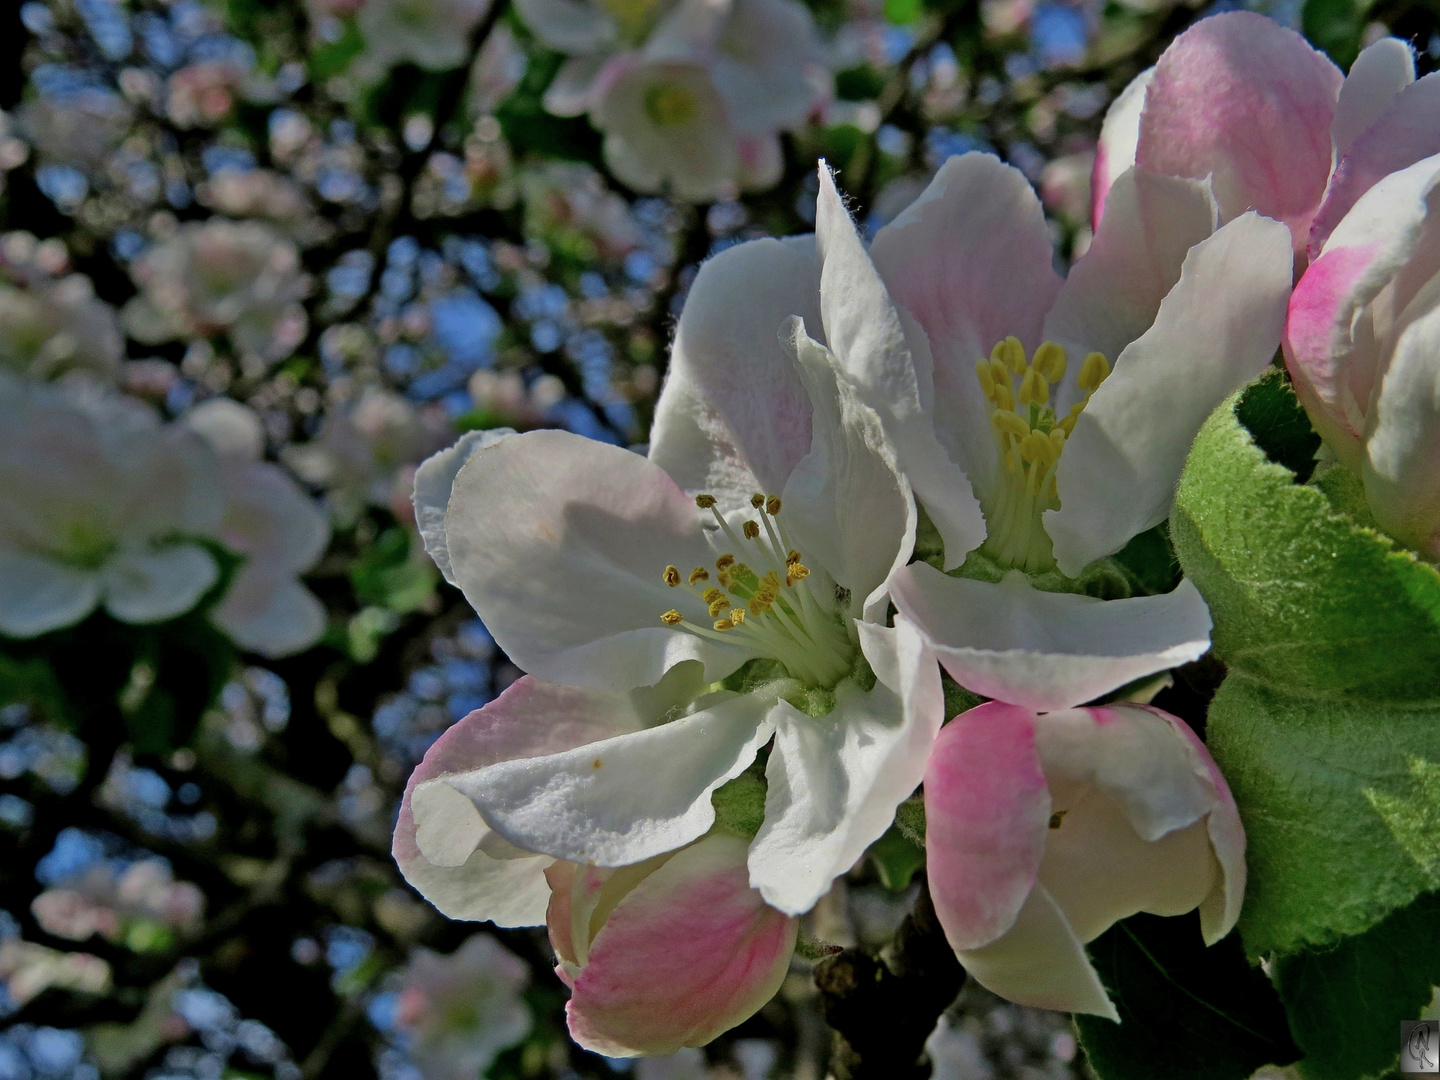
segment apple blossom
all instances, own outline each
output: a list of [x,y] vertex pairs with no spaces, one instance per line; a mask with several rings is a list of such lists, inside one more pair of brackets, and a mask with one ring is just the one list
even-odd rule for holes
[[967,567],[962,578],[920,562],[901,568],[890,582],[891,597],[958,681],[979,693],[1042,710],[1076,706],[1137,678],[1194,659],[1208,649],[1210,621],[1204,601],[1188,582],[1167,595],[1102,601],[1082,594],[1075,576],[1167,517],[1181,468],[1200,424],[1223,398],[1265,368],[1278,344],[1292,272],[1288,239],[1281,225],[1250,213],[1216,230],[1216,207],[1204,183],[1131,169],[1111,189],[1110,208],[1090,248],[1063,281],[1053,271],[1050,235],[1039,201],[1023,175],[989,155],[972,153],[947,160],[926,192],[878,234],[867,253],[827,170],[822,170],[817,223],[819,299],[825,333],[840,369],[878,416],[908,479],[944,543],[943,568]]
[[452,955],[441,955],[424,948],[415,949],[404,971],[396,1012],[396,1027],[406,1036],[408,1052],[424,1080],[473,1080],[478,1075],[483,1076],[500,1053],[523,1040],[532,1026],[531,1014],[522,996],[531,976],[527,965],[489,934],[473,934]]
[[1173,41],[1154,68],[1142,74],[1115,100],[1102,128],[1093,182],[1095,219],[1101,222],[1110,185],[1134,163],[1161,174],[1211,179],[1223,222],[1252,209],[1286,223],[1301,264],[1317,256],[1330,233],[1361,196],[1381,178],[1440,151],[1440,74],[1416,80],[1412,47],[1397,38],[1382,38],[1362,51],[1347,76],[1299,35],[1254,12],[1228,12],[1203,19]]
[[325,517],[282,469],[261,459],[263,434],[259,418],[247,407],[227,398],[213,398],[194,409],[184,418],[187,425],[207,440],[218,456],[225,509],[213,534],[229,549],[245,558],[210,617],[239,647],[270,657],[290,655],[313,645],[325,630],[325,608],[299,580],[299,574],[313,567],[328,546],[329,528]]
[[470,56],[468,41],[471,32],[489,9],[491,0],[363,0],[356,15],[356,22],[367,46],[361,64],[377,72],[394,64],[408,61],[428,70],[439,71],[456,68],[467,62]]
[[[747,881],[745,841],[719,828],[690,847],[615,870],[576,865],[518,849],[490,828],[471,802],[447,787],[421,787],[439,776],[460,775],[490,763],[528,759],[576,748],[593,753],[619,736],[653,728],[685,705],[699,688],[700,666],[692,661],[677,666],[657,687],[618,692],[560,686],[525,675],[492,702],[447,730],[432,747],[408,783],[396,827],[393,853],[407,880],[450,917],[523,925],[549,921],[563,976],[575,992],[569,1010],[572,1034],[585,1046],[610,1055],[666,1052],[682,1045],[697,1045],[748,1017],[769,999],[785,972],[795,936],[795,920],[766,907]],[[656,992],[684,1008],[656,1008]],[[626,976],[637,965],[651,968],[644,979]],[[655,969],[657,945],[665,950],[667,961]],[[423,811],[417,828],[416,793]]]
[[222,511],[217,463],[198,436],[176,425],[162,425],[149,407],[84,386],[56,388],[22,384],[0,374],[0,561],[0,634],[28,638],[74,624],[102,605],[115,619],[135,624],[171,619],[191,609],[219,578],[215,560],[196,540],[217,525]]
[[548,915],[551,941],[558,955],[557,972],[573,992],[566,1009],[570,1033],[581,1046],[611,1056],[664,1054],[705,1044],[759,1010],[778,990],[787,973],[798,930],[798,920],[767,906],[748,880],[745,839],[718,831],[675,853],[658,856],[634,866],[608,869],[557,861],[545,872],[553,890]]
[[307,320],[300,302],[309,292],[309,280],[301,270],[298,248],[275,229],[267,224],[210,219],[204,222],[189,222],[139,255],[131,265],[131,273],[142,291],[121,312],[128,332],[139,341],[153,344],[177,338],[205,338],[226,333],[238,354],[268,363],[288,357],[304,336]]
[[1439,153],[1389,175],[1372,186],[1330,232],[1297,285],[1291,300],[1285,338],[1285,358],[1297,393],[1334,461],[1359,475],[1370,514],[1382,529],[1431,560],[1440,560],[1440,157]]
[[90,280],[77,272],[61,276],[65,262],[62,247],[56,260],[27,232],[11,232],[0,239],[0,366],[20,375],[44,380],[77,369],[104,381],[113,381],[125,350],[115,310],[96,297]]
[[827,83],[813,22],[806,8],[793,0],[653,0],[620,8],[577,0],[522,0],[521,14],[544,42],[572,54],[546,93],[546,108],[560,116],[587,113],[605,136],[604,156],[618,178],[640,191],[670,189],[680,198],[703,202],[744,189],[771,187],[779,178],[782,162],[777,132],[798,127],[825,97]]
[[990,990],[1021,1004],[1119,1018],[1082,947],[1114,923],[1139,911],[1173,916],[1197,908],[1207,944],[1225,937],[1237,919],[1245,882],[1244,832],[1227,785],[1200,741],[1183,722],[1157,709],[1127,704],[1037,714],[1023,707],[990,701],[955,718],[939,734],[925,777],[927,873],[937,915],[949,941],[969,973]]
[[681,667],[697,667],[696,686],[662,723],[567,751],[477,767],[416,788],[414,804],[422,852],[441,833],[450,859],[463,863],[482,835],[442,823],[444,807],[474,803],[470,814],[516,848],[603,867],[633,864],[679,848],[705,833],[714,821],[711,793],[746,770],[760,748],[771,741],[765,819],[750,851],[751,882],[771,905],[791,915],[805,912],[890,824],[895,806],[917,786],[941,707],[938,673],[911,626],[886,627],[886,580],[909,556],[915,516],[907,485],[894,470],[874,413],[856,399],[824,348],[807,336],[801,318],[787,324],[784,344],[774,336],[787,317],[813,307],[799,278],[764,296],[779,275],[766,261],[804,251],[804,244],[763,240],[719,254],[700,271],[681,318],[669,379],[658,406],[650,459],[559,431],[477,435],[421,466],[416,483],[417,520],[428,549],[447,578],[459,585],[508,657],[541,680],[613,695],[657,684]]

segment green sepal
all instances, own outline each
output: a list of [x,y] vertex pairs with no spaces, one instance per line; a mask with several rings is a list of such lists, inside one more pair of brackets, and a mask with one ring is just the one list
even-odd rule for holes
[[1262,1065],[1291,1063],[1298,1057],[1279,998],[1264,973],[1249,964],[1234,934],[1206,948],[1196,913],[1167,918],[1142,913],[1115,924],[1087,947],[1093,963],[1121,1019],[1121,1024],[1092,1015],[1076,1015],[1075,1022],[1090,1066],[1102,1080],[1246,1080]]
[[1224,404],[1206,422],[1196,440],[1180,482],[1170,527],[1181,566],[1207,599],[1214,620],[1213,649],[1230,668],[1292,695],[1358,701],[1440,706],[1440,573],[1388,538],[1341,511],[1318,486],[1296,482],[1307,475],[1318,441],[1282,373],[1273,371]]
[[1249,877],[1239,926],[1251,956],[1322,947],[1366,931],[1392,911],[1409,905],[1420,893],[1440,887],[1440,843],[1431,823],[1440,821],[1440,711],[1297,699],[1233,671],[1211,703],[1207,728],[1208,748],[1227,780],[1246,828]]
[[925,855],[923,844],[916,844],[905,831],[893,825],[868,850],[882,887],[893,893],[902,893],[908,888],[913,877],[924,865]]
[[757,834],[763,822],[767,789],[763,764],[758,761],[743,773],[721,786],[712,793],[711,800],[716,815],[714,828],[750,840]]
[[1305,1056],[1299,1068],[1305,1080],[1351,1080],[1389,1075],[1398,1063],[1400,1020],[1418,1019],[1440,980],[1440,895],[1429,893],[1389,916],[1366,933],[1346,939],[1328,951],[1302,953],[1280,959],[1274,966],[1275,982],[1288,1011],[1291,1029]]
[[894,826],[915,845],[923,850],[925,842],[926,818],[923,797],[918,794],[897,805]]

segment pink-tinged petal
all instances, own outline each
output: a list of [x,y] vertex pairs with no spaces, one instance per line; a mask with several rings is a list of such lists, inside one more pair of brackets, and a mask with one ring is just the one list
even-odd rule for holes
[[1265,370],[1279,345],[1292,283],[1293,261],[1286,231],[1275,221],[1250,213],[1230,222],[1188,252],[1179,281],[1162,302],[1153,326],[1121,352],[1111,376],[1098,388],[1079,419],[1062,455],[1055,478],[1062,507],[1042,514],[1060,570],[1074,577],[1093,560],[1119,551],[1129,539],[1169,516],[1176,484],[1196,434],[1207,417],[1231,393]]
[[[1383,359],[1388,323],[1438,267],[1427,265],[1426,229],[1440,224],[1440,214],[1432,214],[1429,201],[1440,173],[1439,155],[1384,178],[1357,202],[1295,287],[1290,301],[1284,345],[1286,361],[1297,393],[1318,430],[1346,464],[1360,468],[1360,444]],[[1387,298],[1380,313],[1372,309],[1383,292]]]
[[1118,1022],[1119,1018],[1087,956],[1083,946],[1051,895],[1039,884],[1029,894],[1011,929],[996,941],[982,948],[956,952],[967,972],[989,990],[1013,1002],[1039,1008],[1099,1015]]
[[1013,927],[1035,882],[1045,847],[1052,804],[1035,743],[1035,713],[1015,706],[990,701],[959,716],[939,731],[925,774],[927,875],[938,918],[952,947],[959,953],[989,945]]
[[666,381],[656,407],[648,456],[689,492],[709,492],[745,500],[756,490],[780,493],[794,466],[811,449],[811,404],[780,336],[789,318],[800,315],[819,334],[819,263],[812,236],[780,240],[765,238],[736,245],[704,262],[690,290],[678,324]]
[[901,619],[893,629],[869,623],[857,623],[865,653],[878,678],[868,693],[848,679],[837,687],[835,709],[822,724],[784,704],[766,772],[768,783],[764,822],[750,850],[751,883],[778,909],[797,916],[811,909],[830,888],[834,879],[848,871],[893,822],[896,805],[912,794],[924,776],[928,754],[943,717],[943,694],[937,669],[918,633]]
[[1409,43],[1394,37],[1385,37],[1362,50],[1353,64],[1341,89],[1332,128],[1336,157],[1341,160],[1347,155],[1355,142],[1391,105],[1398,94],[1415,81],[1414,51]]
[[[948,159],[923,194],[876,236],[871,255],[891,297],[923,326],[934,360],[932,415],[935,433],[951,461],[958,465],[979,492],[988,491],[995,478],[996,458],[987,405],[975,376],[975,361],[988,356],[995,343],[1013,334],[1030,350],[1039,344],[1043,322],[1062,284],[1053,269],[1053,243],[1039,200],[1023,174],[989,154],[972,153]],[[966,550],[954,550],[946,536],[946,568],[962,563]],[[912,477],[918,493],[929,509],[936,496]]]
[[899,611],[917,625],[945,669],[968,690],[1038,711],[1073,707],[1146,676],[1196,659],[1208,650],[1211,622],[1205,602],[1188,579],[1169,594],[1105,601],[1081,595],[1044,592],[1033,588],[1022,573],[1011,573],[999,584],[949,576],[923,563],[912,563],[894,575],[890,593]]
[[1350,151],[1337,167],[1323,204],[1316,215],[1309,237],[1308,250],[1312,259],[1327,245],[1332,233],[1365,193],[1386,177],[1440,152],[1440,73],[1432,73],[1406,87],[1380,117],[1357,138]]
[[745,770],[774,731],[773,701],[759,692],[725,697],[710,707],[657,725],[542,757],[509,760],[445,778],[432,787],[449,801],[448,787],[473,802],[490,826],[517,848],[602,867],[621,867],[676,849],[704,834],[714,822],[713,791]]
[[[545,916],[549,939],[562,966],[578,966],[572,926],[571,896],[576,874],[580,869],[576,864],[557,859],[544,870],[544,878],[550,890],[550,896]],[[573,972],[567,972],[570,977],[562,976],[568,985],[573,985]]]
[[1089,942],[1117,921],[1140,911],[1173,916],[1197,908],[1219,883],[1205,819],[1217,805],[1217,794],[1203,762],[1164,714],[1141,706],[1118,705],[1042,714],[1036,722],[1036,742],[1052,798],[1052,820],[1039,877],[1079,939]]
[[926,331],[909,312],[897,307],[863,244],[827,168],[822,163],[817,208],[817,242],[822,262],[821,305],[827,342],[842,371],[858,389],[863,402],[874,409],[908,479],[944,539],[946,562],[957,566],[985,538],[983,515],[966,474],[937,439],[934,417],[934,366]]
[[708,564],[715,556],[701,535],[699,510],[662,469],[632,452],[561,431],[537,431],[508,437],[473,454],[456,476],[446,516],[447,550],[455,577],[500,646],[522,669],[551,681],[618,691],[656,683],[674,665],[688,659],[702,660],[711,679],[723,678],[749,657],[742,649],[677,631],[661,623],[660,615],[673,607],[697,620],[706,614],[701,599],[665,585],[662,574],[669,563],[687,569]]
[[1176,39],[1160,58],[1145,98],[1136,162],[1154,171],[1199,179],[1211,176],[1223,220],[1228,221],[1251,209],[1284,222],[1291,230],[1294,247],[1303,251],[1313,216],[1324,195],[1332,161],[1331,127],[1343,78],[1339,69],[1298,34],[1265,17],[1249,12],[1227,12],[1201,20]]
[[[1187,251],[1215,232],[1218,214],[1206,183],[1131,169],[1116,179],[1109,192],[1106,215],[1090,247],[1071,269],[1045,322],[1043,338],[1063,344],[1074,358],[1069,366],[1073,374],[1065,387],[1073,398],[1081,359],[1090,351],[1098,351],[1113,361],[1127,345],[1150,328],[1165,296],[1178,281]],[[1056,410],[1068,408],[1071,399],[1059,396]]]
[[1214,789],[1216,802],[1207,819],[1207,829],[1213,854],[1221,870],[1220,879],[1200,906],[1202,932],[1206,944],[1213,944],[1228,934],[1238,920],[1247,880],[1247,869],[1245,861],[1246,839],[1242,822],[1227,782],[1202,741],[1188,725],[1167,713],[1147,706],[1149,710],[1170,724],[1183,739]]
[[1412,301],[1397,326],[1398,338],[1388,367],[1382,379],[1367,434],[1363,477],[1367,501],[1380,527],[1429,559],[1440,559],[1440,362],[1440,274]]
[[755,1013],[779,988],[787,972],[799,923],[767,906],[749,884],[744,840],[717,834],[677,853],[624,897],[596,935],[585,966],[576,978],[567,1013],[571,1035],[583,1047],[612,1057],[670,1053],[683,1047],[703,1045]]
[[412,798],[420,783],[501,761],[547,754],[612,737],[644,726],[627,696],[561,687],[525,675],[485,707],[470,714],[441,735],[412,774],[404,791],[391,851],[407,881],[449,918],[491,920],[500,925],[533,925],[544,921],[547,888],[542,873],[551,860],[516,851],[493,834],[468,799],[440,808],[450,813],[434,824],[437,863],[425,857],[418,842]]
[[1153,66],[1137,75],[1112,103],[1103,122],[1097,145],[1091,179],[1092,225],[1097,232],[1101,225],[1110,187],[1118,177],[1134,166],[1139,137],[1141,118],[1148,86],[1154,74]]

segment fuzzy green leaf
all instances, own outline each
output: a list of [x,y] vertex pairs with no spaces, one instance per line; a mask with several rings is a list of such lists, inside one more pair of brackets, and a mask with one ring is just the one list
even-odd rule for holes
[[1232,672],[1210,705],[1207,745],[1230,785],[1247,830],[1249,879],[1239,927],[1252,955],[1322,947],[1367,930],[1392,911],[1409,905],[1421,892],[1440,888],[1440,842],[1431,824],[1440,818],[1440,712],[1298,699]]
[[1288,1010],[1292,1032],[1306,1054],[1299,1070],[1307,1080],[1354,1080],[1388,1074],[1398,1064],[1400,1020],[1418,1018],[1440,980],[1440,895],[1426,894],[1408,907],[1394,913],[1364,934],[1347,939],[1331,950],[1282,958],[1275,966],[1276,984]]
[[1249,965],[1234,935],[1206,948],[1197,916],[1193,914],[1171,918],[1140,914],[1118,923],[1088,946],[1092,960],[1121,1017],[1121,1024],[1096,1016],[1076,1015],[1076,1023],[1089,1063],[1102,1080],[1244,1080],[1263,1064],[1287,1064],[1297,1057],[1278,997],[1263,973]]
[[1295,468],[1306,469],[1316,441],[1284,377],[1278,371],[1263,378],[1214,413],[1197,437],[1178,489],[1170,530],[1181,565],[1208,601],[1214,618],[1214,650],[1231,667],[1286,693],[1345,700],[1440,705],[1440,572],[1338,510],[1318,487],[1297,483]]

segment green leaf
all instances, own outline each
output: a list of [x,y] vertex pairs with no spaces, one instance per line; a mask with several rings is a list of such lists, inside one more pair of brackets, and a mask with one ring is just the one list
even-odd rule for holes
[[869,848],[869,853],[881,883],[887,890],[897,893],[903,892],[908,888],[915,873],[925,864],[925,853],[922,846],[918,846],[898,826],[893,826]]
[[1294,468],[1303,465],[1314,438],[1282,373],[1272,372],[1211,415],[1196,439],[1178,489],[1170,530],[1182,567],[1207,599],[1214,619],[1213,648],[1228,666],[1287,693],[1324,698],[1440,706],[1440,572],[1338,510],[1318,487],[1298,483]]
[[1142,913],[1117,923],[1088,946],[1092,961],[1121,1017],[1121,1024],[1096,1016],[1078,1015],[1074,1018],[1090,1065],[1103,1080],[1244,1080],[1263,1064],[1288,1064],[1298,1058],[1280,1001],[1262,971],[1249,965],[1234,934],[1209,947],[1204,946],[1197,914],[1167,918]]
[[1361,935],[1347,939],[1329,951],[1303,953],[1281,959],[1275,965],[1276,984],[1288,1011],[1292,1032],[1306,1054],[1299,1071],[1308,1080],[1354,1080],[1386,1074],[1397,1066],[1400,1046],[1399,1021],[1418,1018],[1440,980],[1440,895],[1426,894]]
[[1323,50],[1342,68],[1348,69],[1357,56],[1363,43],[1362,37],[1369,3],[1359,3],[1355,0],[1306,0],[1302,8],[1301,19],[1303,32],[1308,39]]
[[1366,931],[1392,911],[1409,905],[1419,893],[1440,888],[1436,831],[1427,826],[1440,816],[1436,774],[1440,760],[1440,712],[1298,699],[1232,672],[1211,704],[1207,729],[1208,748],[1230,784],[1247,832],[1249,880],[1239,926],[1252,956],[1323,946]]

